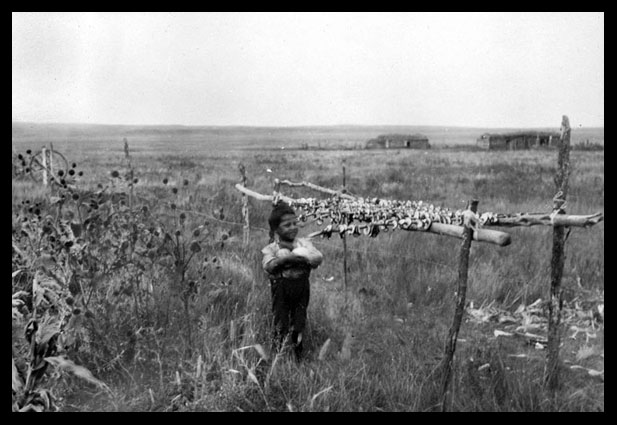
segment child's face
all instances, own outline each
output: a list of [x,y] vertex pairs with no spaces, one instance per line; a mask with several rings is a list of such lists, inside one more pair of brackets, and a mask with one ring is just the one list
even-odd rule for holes
[[296,216],[292,214],[284,214],[276,231],[276,232],[283,241],[293,241],[296,237],[298,233],[297,220]]

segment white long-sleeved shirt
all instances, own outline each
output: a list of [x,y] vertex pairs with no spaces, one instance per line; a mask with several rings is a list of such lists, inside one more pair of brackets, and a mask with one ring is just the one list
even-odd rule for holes
[[[293,243],[293,251],[297,248],[304,248],[295,253],[306,258],[313,269],[317,267],[323,262],[323,256],[321,252],[315,248],[309,239],[305,238],[296,238]],[[265,271],[268,263],[273,260],[289,254],[289,250],[281,250],[279,243],[275,241],[262,249],[263,258],[262,265]]]

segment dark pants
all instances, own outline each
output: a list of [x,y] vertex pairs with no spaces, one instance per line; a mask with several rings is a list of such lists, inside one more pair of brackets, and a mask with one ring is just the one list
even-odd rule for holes
[[281,349],[286,338],[290,335],[290,340],[293,346],[296,357],[299,359],[302,351],[302,340],[298,341],[298,337],[303,331],[305,327],[310,294],[309,272],[296,279],[282,278],[275,278],[271,280],[272,308],[274,319],[274,347],[277,351]]

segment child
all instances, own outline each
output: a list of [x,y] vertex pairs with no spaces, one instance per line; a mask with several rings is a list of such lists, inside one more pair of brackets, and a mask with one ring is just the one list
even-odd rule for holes
[[[309,276],[312,269],[320,265],[323,259],[322,255],[307,238],[296,238],[298,231],[296,214],[289,204],[280,201],[273,209],[268,221],[270,226],[270,244],[262,249],[263,257],[262,265],[268,276],[271,283],[272,307],[274,318],[274,343],[277,350],[281,348],[285,339],[291,331],[291,340],[297,360],[299,360],[302,352],[302,335],[305,325],[310,292]],[[278,235],[278,241],[274,241],[274,234]]]

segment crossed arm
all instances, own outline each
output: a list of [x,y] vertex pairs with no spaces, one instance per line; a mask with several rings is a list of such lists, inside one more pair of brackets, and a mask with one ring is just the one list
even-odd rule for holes
[[264,266],[264,270],[269,273],[273,274],[279,271],[282,267],[287,266],[310,266],[310,262],[307,258],[292,253],[285,257],[276,257],[268,261]]
[[264,248],[261,252],[264,254],[262,266],[267,273],[275,273],[280,270],[281,267],[308,266],[315,268],[320,265],[323,259],[322,255],[309,241],[301,240],[298,245],[306,249],[306,255],[298,255],[292,252],[288,255],[283,257],[277,257],[278,247],[276,244],[272,244]]

